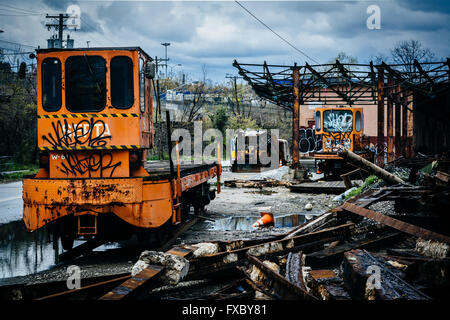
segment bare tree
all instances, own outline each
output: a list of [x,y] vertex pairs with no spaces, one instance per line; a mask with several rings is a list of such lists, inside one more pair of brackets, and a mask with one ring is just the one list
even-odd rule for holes
[[206,99],[206,95],[208,91],[208,86],[206,85],[207,77],[207,69],[206,65],[202,65],[202,80],[192,84],[192,85],[188,86],[193,93],[192,100],[187,103],[185,103],[182,114],[181,119],[182,122],[191,122],[197,118],[201,111],[205,103]]
[[183,113],[181,119],[182,122],[191,122],[197,118],[201,111],[205,103],[206,97],[206,89],[207,91],[206,85],[202,82],[198,82],[193,88],[193,97],[191,101],[184,106]]
[[[405,64],[402,71],[414,73],[415,72],[414,59],[421,63],[426,62],[432,62],[435,58],[435,54],[429,49],[424,47],[420,41],[411,39],[398,42],[390,51],[393,63],[396,64]],[[426,65],[422,67],[426,70]]]

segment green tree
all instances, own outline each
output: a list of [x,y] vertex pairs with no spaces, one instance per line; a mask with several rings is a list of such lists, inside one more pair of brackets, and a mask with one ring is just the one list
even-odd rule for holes
[[256,120],[246,117],[238,115],[237,115],[230,118],[228,128],[233,129],[243,129],[241,130],[250,129],[259,129],[259,127],[256,122]]
[[227,111],[227,107],[222,106],[218,108],[217,108],[215,113],[210,116],[212,123],[213,127],[219,130],[223,133],[224,133],[229,121],[229,116]]
[[19,79],[18,74],[5,67],[2,62],[0,71],[0,155],[9,156],[13,156],[16,163],[27,164],[36,163],[37,159],[37,126],[35,84],[35,77],[31,74],[26,75],[26,79]]

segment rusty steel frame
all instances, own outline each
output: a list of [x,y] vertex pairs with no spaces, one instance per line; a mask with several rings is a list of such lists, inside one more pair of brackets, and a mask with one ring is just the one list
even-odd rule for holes
[[416,226],[402,221],[379,213],[375,211],[360,207],[356,205],[347,202],[340,206],[345,210],[364,217],[375,221],[408,234],[424,239],[437,241],[444,242],[450,245],[450,237],[431,231],[427,229]]
[[[395,157],[403,156],[408,157],[412,156],[412,149],[408,142],[408,117],[413,117],[412,110],[408,108],[408,103],[419,104],[407,99],[416,92],[423,94],[429,98],[419,103],[425,103],[437,97],[434,87],[442,83],[450,84],[450,61],[447,57],[447,61],[420,63],[416,61],[412,64],[393,64],[389,65],[384,62],[377,64],[345,64],[338,61],[329,64],[313,65],[305,64],[304,66],[268,65],[266,61],[262,64],[238,63],[235,59],[233,65],[244,80],[248,82],[258,96],[286,110],[293,112],[293,122],[298,121],[297,112],[298,104],[314,101],[319,101],[324,105],[377,105],[378,110],[377,139],[377,145],[378,151],[377,162],[379,166],[384,166],[385,148],[387,152],[388,162],[393,160],[395,146]],[[323,88],[333,91],[337,96],[322,95]],[[296,146],[293,145],[293,164],[297,164]],[[445,87],[440,94],[450,92],[450,85]],[[296,143],[296,123],[293,132],[294,144]],[[385,119],[384,110],[387,101],[387,119]],[[395,139],[393,133],[395,120]],[[384,127],[387,122],[386,134]],[[375,68],[379,74],[377,78]],[[413,67],[414,71],[407,70]],[[395,104],[395,118],[394,115],[394,102]],[[387,140],[387,148],[384,145]],[[402,119],[400,123],[400,113]]]
[[[375,65],[371,62],[367,64],[358,64],[342,63],[338,60],[334,63],[315,65],[306,64],[302,66],[270,65],[265,62],[261,64],[239,63],[234,59],[233,65],[244,80],[248,82],[260,97],[287,110],[292,111],[294,99],[292,73],[295,68],[299,69],[300,79],[300,103],[316,101],[323,87],[337,91],[338,98],[320,96],[321,102],[325,105],[343,104],[347,103],[373,105],[377,105],[377,82],[375,68],[385,70],[384,78],[392,77],[395,85],[401,85],[401,90],[405,95],[412,90],[418,90],[432,97],[429,90],[432,84],[443,83],[450,83],[449,75],[450,73],[448,61],[423,63],[409,65],[405,64],[387,64],[383,62]],[[410,66],[415,66],[415,72],[408,72],[403,69]],[[334,88],[338,85],[346,87],[347,92]],[[361,87],[355,90],[347,90],[352,87]],[[364,96],[367,92],[371,97]]]
[[384,104],[385,106],[384,97],[384,68],[378,68],[377,94],[377,159],[376,161],[378,166],[383,167],[384,165],[384,142],[385,138],[384,129]]

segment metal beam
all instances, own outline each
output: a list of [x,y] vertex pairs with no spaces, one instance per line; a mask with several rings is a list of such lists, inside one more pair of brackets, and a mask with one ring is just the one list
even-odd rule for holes
[[400,151],[401,147],[401,96],[400,98],[401,93],[401,89],[400,84],[398,84],[395,89],[395,157],[397,158],[402,155]]
[[393,98],[394,86],[394,81],[390,75],[388,79],[387,102],[387,162],[394,160],[394,134],[393,130],[394,122]]
[[299,124],[300,118],[299,105],[300,101],[299,90],[299,68],[294,67],[292,74],[293,82],[293,113],[292,118],[293,124],[292,128],[293,132],[293,145],[292,150],[293,168],[297,168],[299,165]]
[[378,103],[377,110],[377,162],[378,166],[383,167],[384,165],[384,68],[378,68],[377,96],[377,105]]
[[444,242],[450,245],[450,237],[416,226],[371,210],[357,206],[353,204],[346,202],[341,207],[345,210],[378,222],[382,224],[403,232],[423,239]]
[[318,80],[324,84],[333,91],[350,105],[354,104],[353,103],[353,101],[345,94],[341,92],[341,91],[334,88],[333,87],[321,74],[314,69],[307,63],[306,63],[305,67],[315,76],[319,79]]
[[431,85],[434,85],[434,82],[430,77],[427,72],[424,71],[420,63],[415,59],[414,60],[414,66],[418,69],[419,73],[423,76],[429,81]]

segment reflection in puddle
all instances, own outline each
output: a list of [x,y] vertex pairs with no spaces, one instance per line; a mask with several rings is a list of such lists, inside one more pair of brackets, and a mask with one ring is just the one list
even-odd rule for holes
[[[215,220],[212,227],[213,230],[231,230],[246,231],[253,230],[252,225],[260,218],[257,216],[240,216],[238,217],[234,216],[221,219]],[[313,217],[309,215],[293,214],[295,215],[275,216],[274,219],[274,227],[279,228],[285,228],[294,227],[300,225],[304,223]]]
[[[27,232],[23,221],[14,221],[0,225],[0,279],[5,278],[19,276],[23,276],[49,269],[58,263],[58,256],[64,251],[59,241],[56,250],[53,245],[45,228],[39,229],[32,233]],[[108,243],[97,248],[93,251],[104,251],[118,247],[118,243]],[[74,247],[81,244],[85,241],[75,240]]]
[[53,249],[53,245],[49,240],[46,230],[43,228],[32,233],[27,232],[23,221],[14,221],[6,224],[0,225],[0,278],[12,277],[17,276],[21,276],[41,271],[49,268],[56,263],[58,254],[62,252],[62,247],[57,251]]

